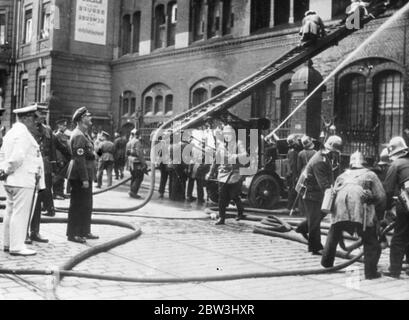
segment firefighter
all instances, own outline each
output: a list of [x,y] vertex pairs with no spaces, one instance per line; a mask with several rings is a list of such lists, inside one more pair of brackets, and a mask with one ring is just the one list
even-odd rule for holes
[[318,14],[315,11],[309,10],[305,13],[305,16],[302,22],[302,26],[299,33],[301,36],[300,45],[308,45],[313,43],[317,41],[320,37],[324,37],[326,35],[324,23]]
[[110,136],[107,132],[103,131],[101,132],[102,141],[96,150],[96,152],[99,157],[98,169],[97,180],[97,188],[101,188],[102,184],[102,180],[104,171],[105,169],[107,173],[107,187],[112,186],[112,173],[114,164],[114,160],[115,148],[114,143],[108,140]]
[[288,135],[287,141],[289,149],[287,154],[288,162],[288,171],[287,175],[288,189],[289,189],[288,194],[288,201],[287,206],[288,210],[291,210],[294,204],[296,197],[296,193],[295,188],[298,177],[297,170],[297,164],[298,154],[302,149],[299,142],[298,136],[294,134]]
[[57,172],[54,179],[53,188],[54,194],[54,198],[58,200],[65,200],[64,189],[65,178],[67,171],[68,165],[70,161],[71,157],[69,145],[70,136],[67,135],[67,120],[63,119],[56,120],[56,123],[58,128],[55,134],[56,150],[57,162],[56,164],[57,168]]
[[144,178],[144,174],[147,170],[146,162],[144,157],[143,148],[140,138],[140,132],[134,128],[133,132],[134,136],[130,141],[128,147],[128,159],[132,178],[131,181],[129,196],[136,199],[141,199],[141,196],[138,195],[139,190]]
[[[399,196],[401,199],[405,197],[402,193],[407,192],[405,186],[405,182],[409,181],[409,150],[403,138],[401,137],[395,137],[390,140],[388,147],[389,157],[392,162],[387,172],[384,183],[387,199],[386,210],[391,211],[394,204],[393,196]],[[409,245],[409,211],[403,200],[399,200],[396,203],[396,213],[395,228],[390,247],[390,268],[386,275],[399,279],[402,268],[402,263],[406,250]]]
[[334,180],[334,170],[333,160],[340,151],[342,144],[342,139],[338,136],[330,136],[324,144],[324,148],[315,154],[309,161],[306,166],[305,171],[306,178],[304,183],[306,188],[303,198],[307,219],[299,225],[296,231],[306,236],[308,232],[308,251],[318,255],[323,248],[321,242],[320,223],[324,216],[321,211],[321,207],[323,200],[325,191],[333,186]]
[[382,217],[377,217],[376,206],[382,206],[386,199],[386,195],[381,182],[375,173],[364,167],[364,158],[361,152],[356,152],[350,156],[350,169],[346,171],[338,177],[335,183],[336,196],[334,206],[334,210],[331,217],[331,226],[327,238],[321,262],[322,266],[328,268],[333,266],[334,262],[337,245],[342,240],[342,232],[345,231],[352,235],[356,232],[362,237],[364,249],[364,271],[366,279],[376,279],[382,275],[377,271],[377,266],[381,252],[381,248],[377,238],[377,234],[376,229],[377,223]]
[[242,159],[247,157],[247,153],[243,144],[240,140],[236,141],[236,134],[234,128],[227,124],[223,129],[224,142],[218,144],[216,153],[215,162],[212,166],[208,175],[207,180],[218,170],[217,179],[219,183],[218,187],[219,193],[219,218],[216,223],[216,225],[221,225],[225,224],[226,213],[226,209],[232,199],[235,202],[238,212],[237,220],[244,218],[244,209],[240,198],[242,183],[242,177],[240,174],[240,163],[244,162]]

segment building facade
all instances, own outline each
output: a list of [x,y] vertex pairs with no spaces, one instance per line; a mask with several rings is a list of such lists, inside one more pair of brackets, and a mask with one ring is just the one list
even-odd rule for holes
[[[351,0],[18,0],[14,1],[0,1],[0,42],[1,38],[1,12],[9,10],[5,35],[14,35],[15,52],[4,59],[3,74],[14,73],[6,78],[3,97],[6,108],[11,110],[33,101],[49,102],[51,125],[59,117],[69,118],[76,107],[87,105],[94,116],[96,129],[128,131],[135,126],[143,128],[147,140],[150,131],[161,123],[217,94],[258,70],[299,43],[298,33],[305,10],[315,10],[329,27],[340,21]],[[351,150],[365,145],[368,153],[378,152],[378,147],[393,135],[401,133],[408,122],[408,12],[397,19],[391,16],[408,1],[392,0],[392,7],[385,15],[314,58],[312,62],[256,90],[233,108],[233,112],[244,118],[265,117],[271,119],[273,127],[278,125],[311,89],[311,85],[304,85],[313,73],[318,78],[325,78],[339,65],[343,58],[356,48],[388,19],[394,19],[393,23],[354,57],[352,61],[327,82],[319,97],[302,109],[283,128],[280,134],[284,136],[291,131],[304,131],[316,136],[325,119],[332,119]],[[14,17],[17,32],[10,32]]]

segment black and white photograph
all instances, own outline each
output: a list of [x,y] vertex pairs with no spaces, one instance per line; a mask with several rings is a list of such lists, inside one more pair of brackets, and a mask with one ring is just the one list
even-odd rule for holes
[[260,302],[320,300],[409,300],[409,0],[0,0],[0,300],[65,300],[121,300],[145,302],[141,308],[151,319],[236,318],[253,318],[261,316]]

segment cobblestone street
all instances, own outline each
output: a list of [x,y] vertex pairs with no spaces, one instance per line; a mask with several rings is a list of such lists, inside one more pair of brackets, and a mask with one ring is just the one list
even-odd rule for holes
[[[309,254],[303,244],[252,233],[255,222],[228,220],[225,226],[215,226],[201,207],[188,203],[177,205],[166,200],[158,200],[155,193],[154,200],[141,210],[125,214],[115,213],[111,215],[97,217],[128,222],[142,229],[142,235],[137,239],[107,252],[95,256],[79,264],[73,270],[81,272],[130,277],[151,278],[163,277],[180,278],[191,276],[207,276],[245,274],[259,272],[320,268],[320,257]],[[362,263],[358,263],[336,273],[316,275],[250,279],[230,281],[173,284],[153,284],[118,282],[64,277],[53,295],[52,276],[18,276],[0,275],[0,300],[21,299],[88,299],[189,300],[193,299],[208,300],[229,300],[317,299],[409,299],[408,277],[404,275],[399,281],[386,277],[373,281],[364,280]],[[88,248],[128,234],[130,230],[119,227],[97,225],[93,226],[93,232],[101,237],[96,241],[88,241],[86,246],[65,241],[66,224],[42,224],[42,234],[50,239],[50,244],[35,244],[34,248],[39,252],[36,256],[27,258],[13,257],[5,253],[0,253],[0,264],[2,268],[35,269],[48,269],[60,266],[70,258]],[[127,194],[127,186],[94,197],[96,207],[112,208],[134,206],[139,200],[130,199]],[[380,270],[386,270],[388,266],[388,250],[381,257]],[[57,205],[67,206],[68,201],[59,201]],[[57,217],[64,217],[65,213],[59,213]],[[336,263],[342,263],[342,259],[337,259]]]

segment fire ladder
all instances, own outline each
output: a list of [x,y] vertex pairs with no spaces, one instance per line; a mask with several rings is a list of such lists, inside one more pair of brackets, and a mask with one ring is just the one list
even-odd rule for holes
[[[358,30],[354,28],[349,28],[344,24],[334,26],[328,30],[331,31],[324,37],[320,38],[315,44],[306,47],[299,46],[290,50],[265,67],[224,91],[218,95],[187,111],[175,117],[164,124],[161,128],[169,134],[171,134],[198,126],[206,117],[215,117],[233,106],[248,96],[259,86],[268,81],[270,82],[277,79],[301,65],[318,54],[335,45],[340,41]],[[385,12],[387,7],[387,3],[380,3],[369,9],[370,15],[360,20],[361,28],[372,20],[377,16]]]

